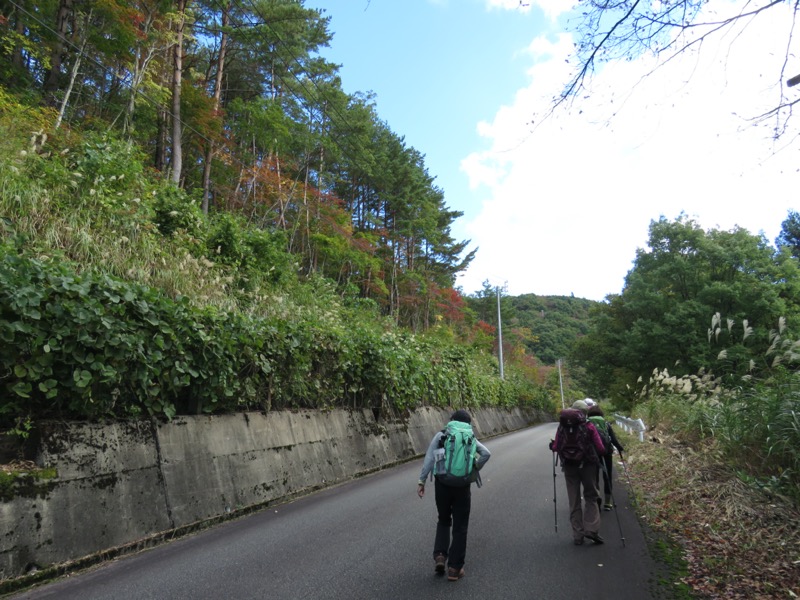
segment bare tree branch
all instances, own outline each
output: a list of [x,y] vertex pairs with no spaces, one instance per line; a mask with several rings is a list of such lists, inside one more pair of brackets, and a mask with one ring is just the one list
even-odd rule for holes
[[[714,36],[720,36],[737,24],[741,24],[733,39],[737,40],[754,20],[776,6],[787,4],[787,0],[770,0],[759,7],[756,2],[745,0],[741,10],[729,16],[716,19],[700,20],[709,0],[677,0],[654,3],[643,3],[639,0],[624,0],[617,2],[606,0],[587,0],[578,6],[583,9],[580,24],[577,29],[578,40],[575,51],[577,61],[576,72],[569,80],[562,92],[555,96],[545,115],[545,119],[567,102],[575,101],[599,62],[607,63],[619,60],[632,60],[649,53],[662,59],[657,66],[643,76],[640,82],[677,58],[691,51],[700,52],[706,40]],[[800,83],[800,75],[787,79],[786,71],[790,66],[791,51],[800,5],[800,0],[791,0],[792,19],[787,22],[788,38],[785,49],[785,58],[779,72],[775,72],[776,104],[774,108],[752,118],[755,123],[771,118],[776,118],[773,134],[776,138],[786,133],[793,108],[800,100],[790,100],[786,94],[786,89]],[[611,22],[608,30],[604,24]]]

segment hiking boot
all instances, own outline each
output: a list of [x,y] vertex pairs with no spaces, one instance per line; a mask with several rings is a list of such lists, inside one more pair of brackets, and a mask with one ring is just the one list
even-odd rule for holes
[[614,507],[613,500],[610,494],[606,494],[604,500],[604,504],[603,509],[607,511],[610,511]]
[[586,533],[584,534],[586,538],[590,539],[596,544],[603,544],[605,540],[601,537],[599,533],[593,532],[595,533]]
[[435,557],[435,573],[440,574],[444,574],[446,566],[446,558],[444,554],[437,554]]
[[463,568],[458,569],[450,567],[448,568],[447,577],[448,581],[456,581],[464,576],[465,572]]
[[612,503],[611,503],[604,504],[603,509],[603,510],[607,511],[611,511],[614,507]]

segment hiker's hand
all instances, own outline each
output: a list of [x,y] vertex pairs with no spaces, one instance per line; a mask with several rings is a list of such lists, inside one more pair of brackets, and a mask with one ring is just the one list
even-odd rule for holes
[[548,446],[551,451],[553,451],[553,448],[554,440],[550,440],[549,445],[550,446]]
[[418,490],[417,492],[420,499],[424,498],[425,492],[425,488],[424,484],[419,483],[421,484],[418,484]]

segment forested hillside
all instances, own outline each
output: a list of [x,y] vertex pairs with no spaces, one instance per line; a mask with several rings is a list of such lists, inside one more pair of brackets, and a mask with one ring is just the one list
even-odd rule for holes
[[424,155],[378,117],[377,107],[367,94],[344,94],[336,69],[317,53],[333,40],[326,17],[295,0],[256,0],[244,2],[94,2],[46,1],[0,3],[0,235],[1,380],[0,428],[25,437],[38,419],[158,416],[226,410],[345,406],[399,412],[420,405],[532,405],[551,409],[557,394],[537,361],[508,342],[504,377],[500,378],[496,332],[473,312],[452,283],[473,257],[468,241],[453,240],[449,228],[461,213],[451,209],[425,166]]
[[577,341],[589,332],[589,316],[591,307],[599,303],[594,301],[580,298],[563,296],[537,296],[533,294],[525,294],[515,297],[510,297],[510,304],[513,310],[511,325],[529,331],[532,335],[526,345],[530,352],[543,362],[551,365],[562,359],[570,357]]
[[[518,296],[506,296],[500,292],[499,305],[503,336],[511,351],[523,351],[543,365],[554,366],[558,361],[570,358],[579,339],[588,333],[590,326],[590,309],[599,302],[580,298],[560,296],[540,296],[533,294],[525,294]],[[498,290],[485,282],[482,290],[466,298],[467,306],[484,322],[496,328],[498,324]]]

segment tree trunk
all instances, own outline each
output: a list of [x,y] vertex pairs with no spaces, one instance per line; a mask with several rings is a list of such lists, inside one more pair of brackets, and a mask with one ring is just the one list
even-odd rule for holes
[[[132,133],[135,128],[134,121],[135,103],[136,97],[143,82],[150,63],[155,56],[158,48],[158,43],[152,43],[149,48],[142,44],[137,44],[134,57],[129,99],[126,108],[125,117],[123,123],[123,131],[126,133]],[[145,40],[149,40],[152,27],[155,20],[154,13],[148,12],[147,17],[143,22],[141,26],[141,34]]]
[[172,154],[171,169],[171,181],[179,186],[182,175],[182,141],[181,100],[183,45],[183,38],[188,0],[179,0],[177,5],[178,19],[176,26],[176,40],[174,45],[173,66],[174,64],[172,90],[172,141],[171,150]]
[[[226,28],[229,22],[229,5],[225,4],[223,8],[222,19],[221,23],[222,29],[215,81],[213,98],[214,98],[213,108],[215,115],[219,112],[226,52],[228,37]],[[203,189],[202,210],[204,214],[208,215],[210,192],[210,183],[211,169],[214,152],[213,143],[209,141],[206,148],[203,176]]]
[[56,121],[54,125],[54,129],[59,129],[60,125],[63,120],[70,97],[81,63],[81,58],[86,46],[85,40],[79,52],[76,56],[71,72],[69,82],[62,101]]
[[54,129],[59,129],[64,117],[75,82],[77,78],[81,63],[81,60],[87,45],[88,31],[92,16],[92,10],[85,18],[83,30],[80,35],[81,38],[80,51],[76,54],[74,63],[71,70],[69,82],[62,101],[56,121],[54,125]]
[[56,26],[55,31],[57,37],[51,50],[50,63],[50,68],[45,78],[43,89],[46,103],[51,106],[55,106],[58,104],[56,93],[60,86],[61,70],[64,59],[66,34],[73,14],[72,4],[72,0],[60,0],[56,20]]
[[154,168],[162,173],[165,168],[166,164],[167,129],[167,125],[168,115],[167,111],[163,109],[159,109],[158,113],[157,122],[158,126],[157,129],[156,144],[154,158]]
[[[22,44],[15,44],[12,54],[12,64],[14,68],[20,70],[24,68],[23,52],[23,48]],[[14,13],[16,18],[15,29],[18,39],[23,39],[25,35],[25,21],[23,13],[21,10],[15,8]]]

